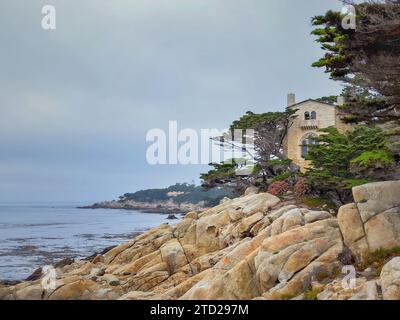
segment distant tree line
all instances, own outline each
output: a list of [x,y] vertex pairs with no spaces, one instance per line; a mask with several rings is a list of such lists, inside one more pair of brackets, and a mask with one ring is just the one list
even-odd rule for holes
[[178,204],[185,203],[198,203],[202,201],[211,206],[218,204],[224,197],[234,197],[238,195],[234,193],[221,188],[221,189],[218,188],[206,191],[202,187],[186,183],[175,183],[177,184],[165,188],[141,190],[134,193],[127,193],[119,197],[119,201],[122,202],[130,200],[140,202],[144,202],[148,203],[172,200],[174,202]]

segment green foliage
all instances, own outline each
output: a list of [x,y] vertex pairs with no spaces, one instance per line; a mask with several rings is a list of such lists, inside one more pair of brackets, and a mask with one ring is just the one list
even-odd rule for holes
[[247,129],[257,129],[261,124],[273,122],[280,121],[281,119],[286,117],[286,112],[272,112],[257,114],[249,111],[239,119],[233,122],[230,127],[231,130],[238,129],[246,130]]
[[306,158],[311,161],[312,166],[306,175],[311,185],[318,189],[330,188],[349,189],[356,185],[364,183],[367,181],[374,180],[374,176],[368,177],[369,176],[360,177],[351,170],[358,166],[374,166],[376,160],[383,162],[386,164],[392,164],[390,152],[386,145],[387,143],[385,135],[383,131],[377,127],[357,126],[354,130],[346,133],[340,133],[336,128],[332,127],[321,130],[322,134],[316,139],[320,144],[310,146],[310,151]]
[[[119,198],[121,202],[130,200],[140,202],[155,202],[172,200],[176,203],[197,203],[203,201],[210,205],[217,205],[221,199],[225,197],[232,197],[235,195],[223,189],[217,189],[206,191],[201,187],[185,183],[178,183],[167,188],[141,190],[134,193],[127,193],[120,197]],[[179,195],[172,197],[167,194],[171,192],[177,192]]]
[[[244,166],[236,159],[231,163],[209,164],[214,168],[209,171],[201,175],[202,182],[202,186],[207,189],[218,187],[223,187],[235,190],[237,192],[242,192],[249,186],[255,185],[261,188],[267,188],[267,183],[270,179],[278,176],[277,180],[284,180],[292,175],[289,172],[293,170],[292,161],[284,157],[283,150],[283,143],[287,133],[292,118],[297,110],[294,108],[288,108],[283,112],[272,112],[257,114],[249,111],[238,120],[234,121],[230,127],[230,131],[253,129],[255,134],[250,137],[254,143],[250,149],[248,143],[244,142],[240,147],[241,151],[252,156],[253,170],[248,173],[242,171],[240,175],[235,174],[244,167],[248,170],[248,166]],[[230,133],[214,139],[220,147],[229,148],[237,148],[237,144],[230,142]]]
[[261,174],[262,172],[262,166],[258,163],[257,162],[254,166],[253,173],[253,175],[257,176]]
[[351,189],[354,187],[366,184],[373,181],[372,179],[355,178],[352,178],[348,179],[343,179],[342,182],[344,184],[344,188],[347,189]]
[[316,16],[312,18],[312,24],[317,27],[310,33],[317,37],[316,41],[321,44],[322,48],[327,51],[324,57],[313,63],[312,66],[320,68],[325,67],[325,72],[331,74],[332,78],[341,78],[349,73],[349,64],[351,60],[351,55],[346,50],[345,41],[351,31],[347,31],[342,28],[342,20],[344,16],[339,12],[329,11],[323,16]]
[[400,256],[400,246],[397,246],[390,249],[384,249],[382,248],[370,253],[365,254],[361,262],[356,265],[357,269],[361,271],[365,270],[366,268],[371,267],[375,268],[375,272],[377,276],[379,276],[384,265],[390,260],[395,257]]
[[290,172],[285,172],[274,177],[272,180],[274,182],[284,181],[291,177],[296,175],[295,173],[288,171]]
[[[213,167],[213,169],[207,172],[200,175],[202,182],[202,186],[205,190],[209,190],[215,188],[220,188],[222,187],[226,189],[232,190],[239,193],[243,192],[248,185],[244,183],[242,176],[236,175],[237,171],[244,162],[244,159],[231,159],[230,161],[219,163],[212,163],[209,165]],[[253,172],[257,172],[259,169],[258,165],[253,167]]]
[[201,174],[200,178],[205,181],[209,180],[220,179],[234,178],[236,173],[236,168],[237,170],[238,166],[237,162],[233,160],[232,162],[223,162],[220,164],[210,164],[215,168],[205,173]]
[[305,300],[319,300],[317,299],[318,293],[319,295],[322,291],[322,288],[315,288],[310,290],[309,290],[304,293],[304,296]]
[[398,77],[400,66],[399,62],[400,50],[399,34],[400,26],[400,1],[376,1],[366,1],[353,4],[357,13],[356,29],[344,28],[342,22],[345,16],[341,13],[330,10],[326,14],[313,17],[311,22],[316,28],[311,32],[316,38],[316,42],[320,44],[325,53],[320,59],[312,64],[313,67],[324,68],[326,73],[330,74],[332,79],[342,81],[347,86],[343,93],[346,97],[346,103],[341,110],[351,116],[343,119],[358,123],[362,122],[373,123],[377,121],[385,122],[399,119],[399,115],[395,110],[399,107],[400,84]]
[[301,200],[302,203],[313,209],[322,209],[324,206],[324,209],[328,208],[329,209],[335,210],[336,208],[335,206],[329,198],[321,196],[317,197],[303,197]]
[[351,159],[351,164],[359,166],[366,167],[373,165],[377,163],[381,163],[385,165],[390,165],[395,164],[395,161],[393,156],[386,150],[376,150],[372,151],[368,151],[364,152],[359,156],[352,160]]
[[316,101],[327,103],[333,104],[337,102],[337,98],[339,98],[335,95],[330,95],[332,96],[326,96],[316,99]]

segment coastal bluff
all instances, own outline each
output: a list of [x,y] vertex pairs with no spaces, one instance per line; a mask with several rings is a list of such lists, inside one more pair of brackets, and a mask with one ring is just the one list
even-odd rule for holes
[[[254,299],[261,300],[294,299],[342,300],[351,299],[377,300],[386,299],[400,299],[400,239],[400,180],[367,184],[353,189],[354,203],[342,207],[336,216],[330,212],[313,210],[293,202],[285,202],[270,194],[250,190],[244,196],[226,201],[219,205],[202,212],[190,212],[176,225],[164,224],[89,260],[83,260],[64,265],[56,266],[56,277],[54,287],[45,289],[43,285],[43,277],[39,274],[36,280],[22,282],[14,286],[0,285],[0,299],[91,299],[95,300],[112,299],[131,300],[154,299],[181,299],[196,300],[219,299],[235,300]],[[355,281],[352,286],[345,286],[346,272],[342,271],[350,266],[355,267]],[[373,259],[377,250],[386,253],[384,260]]]

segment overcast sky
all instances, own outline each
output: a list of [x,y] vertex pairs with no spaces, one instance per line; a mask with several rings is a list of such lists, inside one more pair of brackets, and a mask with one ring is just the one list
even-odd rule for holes
[[[144,153],[149,145],[145,140],[147,131],[153,128],[167,128],[169,120],[177,120],[179,128],[224,128],[248,110],[259,112],[283,110],[288,92],[296,92],[298,100],[340,93],[340,87],[320,70],[309,67],[323,53],[311,35],[310,17],[332,9],[340,9],[341,2],[334,0],[60,0],[0,0],[0,202],[79,201],[89,202],[114,198],[123,193],[151,187],[164,187],[177,182],[198,181],[199,173],[208,169],[205,165],[149,166]],[[57,11],[57,30],[46,31],[41,28],[41,8],[48,3],[54,5]]]

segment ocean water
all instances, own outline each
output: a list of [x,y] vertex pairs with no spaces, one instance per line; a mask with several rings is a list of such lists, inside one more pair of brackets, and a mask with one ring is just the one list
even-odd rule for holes
[[75,204],[38,204],[22,205],[0,204],[0,280],[21,280],[26,278],[38,267],[55,263],[60,260],[67,257],[82,258],[87,257],[108,247],[119,244],[148,229],[170,221],[165,214],[143,213],[136,211],[105,209],[77,209]]

